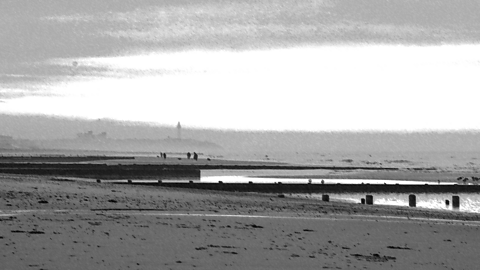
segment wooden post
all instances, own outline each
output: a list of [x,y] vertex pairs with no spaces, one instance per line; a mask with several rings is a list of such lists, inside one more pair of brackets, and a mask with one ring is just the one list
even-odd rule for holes
[[373,195],[366,195],[366,204],[369,205],[373,205]]
[[322,201],[329,202],[329,195],[325,194],[323,194],[322,197]]
[[452,197],[452,207],[455,209],[459,209],[460,207],[460,197],[456,195]]
[[409,206],[412,207],[416,207],[416,196],[414,194],[410,194],[409,197]]

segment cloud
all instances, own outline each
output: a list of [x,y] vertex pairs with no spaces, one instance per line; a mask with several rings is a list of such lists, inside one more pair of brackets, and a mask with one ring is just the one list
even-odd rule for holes
[[53,96],[53,94],[47,90],[42,91],[37,89],[35,90],[20,88],[11,87],[9,88],[3,88],[0,92],[0,99],[7,100],[15,99],[32,96]]
[[[119,42],[130,41],[140,47],[144,46],[173,50],[187,48],[255,48],[284,47],[302,45],[353,42],[389,43],[409,43],[407,44],[480,41],[480,32],[475,26],[475,13],[472,9],[475,3],[467,0],[466,5],[456,5],[450,1],[440,0],[435,5],[409,1],[394,1],[388,2],[376,0],[316,1],[268,0],[236,2],[203,0],[193,3],[167,4],[143,6],[122,12],[106,12],[93,14],[74,14],[45,17],[44,19],[61,23],[95,25],[94,35],[114,38]],[[437,11],[438,16],[423,16]]]
[[75,14],[71,15],[67,15],[51,16],[46,16],[41,18],[41,21],[51,22],[68,23],[79,23],[83,22],[83,23],[87,22],[91,22],[95,20],[97,18],[96,17],[92,15],[82,14]]
[[[211,114],[232,111],[232,103],[242,102],[232,116],[234,126],[244,121],[244,104],[257,112],[253,120],[264,111],[264,103],[272,104],[270,110],[282,113],[278,124],[292,117],[287,109],[289,102],[302,103],[301,95],[323,91],[332,95],[327,105],[336,107],[327,110],[325,104],[318,105],[314,98],[308,98],[309,105],[299,107],[305,114],[318,115],[317,106],[326,115],[339,109],[335,106],[357,108],[360,113],[352,113],[375,121],[371,116],[378,110],[391,111],[384,89],[398,93],[418,90],[420,96],[427,89],[457,89],[464,82],[465,90],[474,86],[471,66],[463,73],[450,64],[434,65],[438,59],[449,55],[432,53],[432,59],[425,59],[429,66],[404,64],[417,58],[402,57],[390,58],[400,52],[393,50],[381,55],[388,63],[371,61],[380,55],[379,50],[365,52],[347,48],[329,55],[328,48],[361,43],[370,46],[379,43],[398,44],[455,43],[480,41],[475,3],[469,0],[460,5],[451,0],[423,1],[346,0],[338,1],[304,0],[262,0],[228,1],[205,0],[189,1],[143,1],[85,0],[89,3],[67,1],[69,8],[53,6],[54,1],[42,1],[36,8],[22,9],[20,3],[13,12],[0,11],[0,21],[6,25],[0,31],[0,36],[8,37],[0,42],[0,80],[2,105],[18,112],[25,110],[43,110],[50,113],[67,112],[74,114],[88,114],[87,108],[97,109],[99,115],[132,117],[132,112],[123,108],[130,102],[139,108],[139,118],[158,119],[155,103],[187,97],[192,107],[202,101],[208,104],[199,114],[186,113],[183,117],[198,117],[194,121],[213,121]],[[397,110],[402,111],[407,104],[423,105],[418,100],[430,105],[433,94],[419,99],[412,99],[403,95],[395,99],[404,101]],[[316,57],[310,52],[300,55],[276,54],[278,48],[292,50],[309,46],[318,49]],[[225,90],[248,94],[232,100],[225,94]],[[351,116],[331,120],[348,126]],[[403,120],[401,114],[394,114],[394,121],[386,119],[385,124]],[[275,94],[262,92],[266,89],[285,89]],[[460,73],[458,80],[451,79],[451,70]],[[450,99],[440,94],[446,108]],[[270,102],[273,96],[281,98],[279,103]],[[270,95],[269,98],[258,99],[258,95]],[[117,109],[104,110],[105,104]],[[137,61],[129,55],[144,57]],[[51,106],[33,106],[45,102]],[[365,87],[363,92],[350,90]],[[113,96],[121,106],[111,102]],[[366,110],[362,99],[370,105]],[[410,85],[416,78],[420,83]],[[73,61],[77,61],[79,66],[72,66]],[[220,105],[216,100],[227,100]],[[199,56],[198,51],[208,52]],[[382,102],[374,102],[379,96]],[[296,95],[288,96],[294,90]],[[48,102],[50,96],[56,97]]]
[[[78,59],[78,67],[90,67],[117,75],[108,77],[75,77],[70,81],[51,86],[57,96],[53,98],[33,97],[15,100],[1,105],[9,111],[85,117],[94,119],[105,117],[132,121],[175,122],[179,119],[202,126],[239,128],[298,129],[376,129],[380,127],[388,129],[409,128],[477,127],[474,121],[475,95],[479,81],[475,80],[478,67],[470,64],[474,52],[478,50],[478,46],[390,46],[386,45],[364,46],[318,46],[289,49],[245,51],[223,51],[197,50],[173,53],[143,54],[118,57],[107,57]],[[60,59],[54,64],[67,66],[72,63],[71,59]],[[462,110],[444,110],[454,104],[463,104]],[[121,74],[135,74],[123,78]]]
[[[44,64],[52,59],[69,59],[130,54],[139,51],[180,51],[194,49],[246,50],[349,43],[432,44],[471,42],[480,42],[480,33],[475,6],[479,5],[477,1],[465,0],[461,6],[449,0],[437,0],[435,5],[422,1],[346,0],[342,1],[314,0],[297,1],[289,0],[225,1],[204,0],[179,2],[133,1],[121,1],[107,0],[101,1],[85,0],[87,4],[70,2],[46,1],[41,4],[31,4],[27,1],[9,1],[0,13],[4,26],[0,31],[0,36],[8,37],[0,42],[0,74],[20,74],[32,76],[25,81],[43,81],[45,77],[72,76],[71,66]],[[112,72],[83,66],[76,71],[76,75],[89,76],[110,76]],[[439,14],[440,19],[435,16],[421,16],[435,12]],[[26,3],[32,6],[26,10],[21,7]],[[0,81],[13,79],[0,78]]]

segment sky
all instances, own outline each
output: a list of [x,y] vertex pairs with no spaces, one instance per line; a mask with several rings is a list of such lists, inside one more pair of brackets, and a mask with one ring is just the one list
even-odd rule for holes
[[152,1],[85,0],[81,4],[58,0],[31,1],[23,0],[0,2],[0,57],[0,114],[26,114],[98,119],[110,119],[145,122],[163,125],[174,125],[179,121],[190,127],[247,130],[293,130],[316,131],[345,130],[479,130],[477,93],[480,88],[480,20],[477,15],[480,5],[477,1],[436,0],[415,1],[345,0],[266,0],[224,1],[208,0]]

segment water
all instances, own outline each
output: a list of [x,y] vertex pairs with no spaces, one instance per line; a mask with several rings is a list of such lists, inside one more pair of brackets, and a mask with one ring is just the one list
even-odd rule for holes
[[[452,196],[456,195],[460,197],[460,211],[465,212],[480,213],[480,194],[468,193],[460,193],[456,194],[448,193],[417,193],[416,196],[416,204],[417,208],[421,208],[443,210],[453,210],[452,205]],[[405,206],[409,205],[409,194],[403,193],[373,193],[374,204],[384,205]],[[362,197],[364,199],[367,194],[363,193],[343,193],[333,194],[329,193],[330,201],[341,201],[355,203],[360,203]],[[293,196],[313,199],[317,200],[321,200],[322,194],[294,194]],[[450,204],[447,206],[444,200],[449,200]]]
[[[218,183],[220,180],[224,183],[246,183],[250,182],[257,183],[275,183],[279,182],[287,184],[292,183],[300,184],[303,183],[308,183],[310,179],[306,178],[269,178],[257,177],[235,176],[209,176],[205,177],[201,177],[201,182],[208,183]],[[323,183],[328,184],[338,184],[336,183],[345,184],[388,184],[393,185],[393,184],[416,185],[423,185],[427,184],[434,185],[438,185],[438,182],[418,181],[396,180],[361,179],[311,179],[311,184],[320,184],[324,181]],[[457,184],[457,182],[441,182],[440,185],[452,185]]]
[[[456,194],[448,193],[416,193],[416,207],[421,208],[443,210],[452,210],[452,196],[456,195],[460,196],[460,207],[459,211],[466,212],[480,213],[480,194],[470,193],[460,193]],[[217,183],[221,181],[226,184],[231,183],[246,183],[250,182],[257,183],[276,183],[280,182],[285,184],[302,183],[307,184],[310,179],[306,178],[268,178],[240,176],[205,176],[200,179],[200,183]],[[395,180],[361,179],[311,179],[311,184],[321,184],[322,180],[326,184],[335,184],[339,183],[344,184],[378,184],[423,185],[427,184],[434,185],[438,185],[438,182]],[[403,193],[372,193],[374,200],[374,204],[385,205],[404,206],[408,207],[409,203],[408,196],[411,194]],[[359,203],[368,194],[362,193],[329,193],[330,200],[354,203]],[[321,200],[322,194],[293,194],[290,196],[307,198],[315,200]],[[457,184],[457,182],[441,182],[440,185],[452,185]],[[152,180],[134,180],[137,182],[152,182]],[[447,207],[445,200],[449,200],[450,203]],[[183,181],[168,181],[171,182],[185,182]],[[123,183],[127,180],[121,180]]]
[[[452,196],[456,195],[460,196],[460,207],[459,211],[466,212],[480,213],[480,194],[464,193],[455,194],[449,193],[417,193],[416,196],[416,207],[421,208],[443,210],[453,210],[452,205]],[[209,176],[207,177],[202,177],[200,182],[209,183],[217,183],[221,181],[224,183],[247,183],[251,181],[254,183],[274,183],[281,182],[285,184],[300,183],[308,183],[309,179],[301,178],[267,178],[239,176]],[[322,180],[326,184],[335,184],[339,183],[344,184],[378,184],[423,185],[427,184],[434,185],[438,185],[438,182],[417,181],[395,180],[361,179],[312,179],[312,184],[320,184]],[[409,207],[409,201],[408,196],[411,194],[401,193],[373,193],[374,200],[374,204],[384,205],[405,206]],[[353,203],[360,203],[361,199],[368,195],[364,193],[329,193],[330,200],[335,201],[335,200]],[[291,196],[302,197],[317,200],[321,200],[322,194],[294,194]],[[456,182],[441,182],[440,185],[452,185],[457,184]],[[451,203],[447,206],[445,202],[447,199]]]

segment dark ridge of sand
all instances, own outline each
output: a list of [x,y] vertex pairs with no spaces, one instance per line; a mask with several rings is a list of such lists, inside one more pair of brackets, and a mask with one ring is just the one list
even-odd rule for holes
[[[19,168],[35,167],[36,169],[44,167],[49,169],[53,168],[57,165],[60,170],[66,166],[73,166],[104,165],[115,166],[119,165],[132,166],[156,166],[168,169],[189,169],[212,170],[310,170],[315,169],[320,170],[367,170],[384,171],[382,170],[392,171],[399,170],[395,167],[363,166],[337,166],[309,165],[293,164],[280,162],[266,161],[230,160],[221,159],[201,158],[195,161],[193,158],[179,157],[169,157],[165,158],[155,157],[118,157],[120,158],[96,156],[86,157],[42,157],[38,156],[33,158],[7,157],[3,157],[4,163],[0,158],[0,168],[10,168],[17,163]],[[417,167],[413,169],[419,170]]]
[[75,163],[82,162],[103,161],[115,159],[116,160],[132,160],[136,158],[133,156],[117,156],[95,155],[79,155],[75,156],[57,155],[2,155],[0,158],[0,164],[5,163]]

